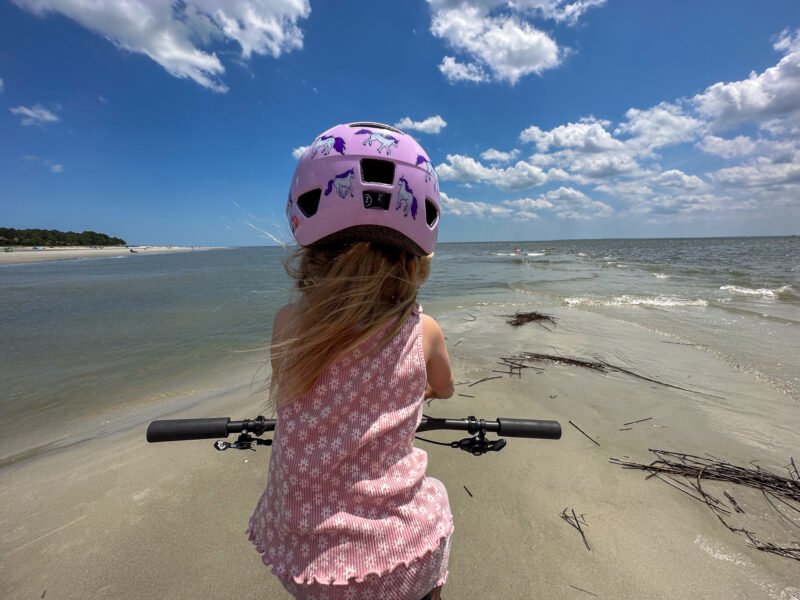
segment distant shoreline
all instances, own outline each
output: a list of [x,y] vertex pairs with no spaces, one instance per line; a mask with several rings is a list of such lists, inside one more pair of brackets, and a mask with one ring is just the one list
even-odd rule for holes
[[29,246],[23,247],[13,247],[13,252],[0,251],[0,264],[13,264],[84,258],[120,257],[146,254],[157,254],[178,252],[201,251],[217,248],[213,247],[160,246],[145,245],[141,246],[118,247],[120,246],[106,247],[70,246],[64,247],[42,247],[38,249]]

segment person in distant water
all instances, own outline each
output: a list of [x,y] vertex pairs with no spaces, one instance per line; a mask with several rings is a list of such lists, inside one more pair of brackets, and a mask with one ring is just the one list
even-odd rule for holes
[[275,318],[271,347],[273,371],[269,398],[278,411],[266,489],[258,502],[247,531],[265,563],[294,598],[403,600],[438,599],[446,577],[453,521],[446,490],[440,481],[426,476],[427,454],[413,445],[425,398],[450,398],[455,387],[442,329],[416,304],[417,291],[428,276],[440,218],[438,184],[423,149],[411,137],[391,127],[374,123],[339,124],[318,137],[300,159],[292,181],[286,213],[299,248],[287,262],[287,272],[296,281],[297,301],[281,308]]

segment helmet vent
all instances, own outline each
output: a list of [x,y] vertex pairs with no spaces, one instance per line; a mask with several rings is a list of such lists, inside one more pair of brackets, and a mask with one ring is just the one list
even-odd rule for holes
[[374,159],[362,159],[360,162],[362,183],[374,183],[390,185],[394,184],[394,178],[395,164],[390,161]]
[[393,127],[383,124],[375,122],[359,122],[349,124],[349,127],[370,128],[377,128],[391,131],[396,133],[403,134],[403,132]]
[[317,212],[321,196],[321,188],[317,188],[300,195],[296,204],[306,218],[312,217]]
[[426,198],[425,202],[426,212],[426,222],[429,227],[433,227],[438,219],[439,215],[438,209],[434,203],[430,198]]

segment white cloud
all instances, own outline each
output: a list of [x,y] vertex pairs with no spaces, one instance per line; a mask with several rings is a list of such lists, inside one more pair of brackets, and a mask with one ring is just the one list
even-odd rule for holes
[[800,110],[800,29],[792,34],[787,28],[780,35],[774,46],[776,50],[786,53],[776,66],[767,69],[761,74],[751,73],[748,79],[726,83],[718,82],[693,98],[692,102],[703,117],[713,121],[715,128],[723,129],[743,120],[752,119],[757,120],[766,119]]
[[[517,151],[503,152],[493,147],[478,152],[480,160],[464,155],[448,155],[445,163],[437,168],[442,179],[487,184],[506,190],[528,188],[550,182],[569,182],[573,187],[562,187],[536,196],[499,202],[499,207],[512,211],[506,215],[494,205],[480,202],[458,207],[461,212],[531,220],[544,211],[565,219],[590,219],[610,216],[643,218],[653,223],[689,221],[694,218],[732,219],[735,212],[756,211],[760,215],[787,220],[800,215],[800,31],[791,35],[785,30],[773,46],[783,54],[777,65],[742,82],[716,84],[694,98],[665,101],[644,109],[630,108],[618,124],[590,116],[546,130],[533,124],[519,134],[520,141],[535,144],[535,154],[509,167],[517,157]],[[743,159],[747,161],[703,174],[692,174],[660,163],[659,148],[681,146],[666,155],[686,166],[699,151],[729,160]],[[536,12],[534,1],[520,0],[504,10]],[[504,9],[490,0],[484,0],[481,10],[495,9],[491,18],[501,18]],[[435,4],[451,9],[457,5],[456,0],[438,0]],[[758,133],[742,134],[742,125],[749,120],[748,131]],[[736,127],[731,136],[719,132]],[[479,35],[482,24],[473,24]],[[592,192],[581,186],[591,186]]]
[[43,125],[49,123],[60,121],[59,117],[49,110],[38,104],[30,107],[19,106],[9,108],[11,113],[22,117],[21,125]]
[[544,194],[544,198],[548,201],[552,203],[557,215],[562,218],[573,219],[586,219],[599,218],[611,215],[614,212],[612,207],[602,202],[593,200],[581,191],[562,186],[556,190],[552,190]]
[[453,57],[445,56],[439,66],[439,70],[444,74],[448,81],[452,83],[458,81],[486,82],[489,78],[481,67],[473,63],[460,63]]
[[741,135],[731,139],[726,139],[710,135],[703,137],[703,139],[695,145],[706,153],[727,158],[739,157],[748,155],[754,153],[756,149],[756,142],[747,136]]
[[503,205],[511,209],[514,220],[526,220],[539,218],[539,215],[534,211],[553,208],[553,204],[542,197],[536,199],[526,198],[515,200],[507,200],[503,201]]
[[482,217],[507,217],[513,212],[507,207],[500,206],[482,202],[477,202],[463,201],[456,198],[451,198],[443,192],[440,192],[440,200],[443,214],[455,216]]
[[450,180],[462,182],[489,182],[501,189],[512,190],[523,189],[541,184],[547,181],[547,176],[541,168],[535,165],[521,161],[512,166],[505,168],[487,167],[471,157],[462,155],[447,155],[447,162],[436,167],[436,171],[440,180],[445,181]]
[[788,139],[771,139],[761,138],[753,139],[747,136],[741,135],[734,138],[728,139],[710,135],[704,137],[696,146],[706,153],[729,159],[757,154],[769,157],[777,162],[787,162],[790,158],[800,147],[800,140],[793,138],[795,134],[785,133]]
[[766,157],[758,157],[745,165],[726,168],[707,174],[710,179],[722,185],[736,188],[745,187],[770,187],[800,183],[800,152],[796,152],[788,162],[776,162]]
[[456,8],[445,8],[435,12],[430,27],[434,36],[445,39],[453,48],[466,54],[474,63],[458,63],[453,57],[445,57],[439,69],[451,80],[468,79],[475,81],[485,81],[483,73],[488,69],[495,80],[508,82],[513,85],[523,76],[543,71],[560,65],[562,52],[554,41],[545,33],[533,27],[528,23],[513,15],[492,17],[487,15],[484,8],[466,3]]
[[51,172],[56,173],[60,173],[64,171],[64,166],[50,159],[44,158],[34,155],[23,155],[21,158],[24,160],[32,162],[41,164],[48,168]]
[[185,0],[181,2],[153,2],[146,0],[131,0],[127,2],[112,0],[13,0],[21,7],[39,16],[52,12],[60,13],[92,31],[107,38],[120,48],[148,56],[175,77],[191,79],[205,87],[223,93],[228,89],[219,79],[225,69],[215,53],[204,52],[198,46],[207,45],[214,40],[234,41],[240,45],[242,57],[248,58],[253,54],[268,54],[276,58],[284,52],[302,48],[303,35],[296,22],[310,14],[309,0],[239,0],[233,3],[220,0]]
[[605,182],[592,188],[596,191],[605,193],[615,198],[622,199],[629,202],[636,201],[652,196],[654,193],[652,189],[641,180],[624,180],[626,181]]
[[436,167],[436,172],[440,180],[445,181],[449,180],[460,181],[480,181],[491,179],[495,170],[486,167],[471,157],[456,154],[452,155],[448,154],[446,158],[449,163],[442,163]]
[[704,124],[701,120],[684,114],[679,105],[663,102],[646,110],[631,108],[626,113],[626,121],[620,124],[615,131],[616,136],[622,133],[629,134],[633,137],[626,141],[626,146],[637,153],[646,154],[656,148],[694,140],[699,134]]
[[497,187],[507,190],[519,190],[524,189],[545,183],[547,180],[547,176],[541,168],[537,166],[523,161],[519,161],[513,166],[507,168],[494,171],[491,180]]
[[503,163],[508,162],[513,159],[518,155],[519,151],[518,149],[514,149],[509,152],[504,152],[491,148],[481,153],[481,158],[488,161],[498,163]]
[[594,153],[623,148],[623,143],[619,140],[615,139],[606,131],[601,122],[591,121],[587,121],[579,123],[571,123],[559,126],[549,131],[543,131],[535,126],[530,126],[519,135],[521,141],[535,143],[539,152],[545,152],[551,147],[562,149],[572,149],[577,151]]
[[292,156],[297,160],[299,160],[307,148],[307,146],[299,146],[292,151]]
[[570,169],[580,174],[593,179],[611,177],[619,175],[628,174],[638,171],[640,167],[636,160],[629,155],[623,153],[579,154],[564,152],[564,159],[568,161]]
[[513,3],[521,8],[527,8],[539,11],[544,18],[551,19],[557,22],[565,22],[571,25],[576,24],[580,17],[587,12],[590,8],[604,5],[607,0],[519,0]]
[[426,118],[422,121],[412,121],[409,117],[405,117],[393,125],[396,127],[405,130],[413,130],[420,131],[424,133],[437,134],[447,125],[446,121],[439,115]]
[[649,183],[653,185],[661,187],[676,188],[687,190],[691,190],[700,189],[706,186],[705,182],[700,178],[694,175],[688,175],[677,169],[673,169],[664,172],[654,177],[650,178]]
[[4,79],[0,78],[0,93],[2,93],[4,89],[4,85],[3,80]]
[[435,12],[445,10],[462,8],[468,5],[477,8],[483,16],[494,9],[505,8],[560,22],[566,22],[571,25],[576,23],[579,18],[592,7],[605,5],[606,0],[516,0],[512,1],[504,0],[427,0]]

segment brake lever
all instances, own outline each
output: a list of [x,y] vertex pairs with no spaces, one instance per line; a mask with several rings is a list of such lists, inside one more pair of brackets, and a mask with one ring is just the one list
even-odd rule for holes
[[491,440],[487,439],[482,435],[464,438],[458,441],[451,442],[449,446],[469,452],[475,456],[480,456],[488,452],[493,451],[498,452],[506,446],[506,439],[501,439]]
[[272,445],[272,439],[263,440],[259,438],[255,438],[242,433],[236,441],[232,443],[224,440],[217,440],[214,444],[214,448],[219,451],[224,451],[228,449],[247,450],[255,451],[257,445],[264,445],[268,446]]

